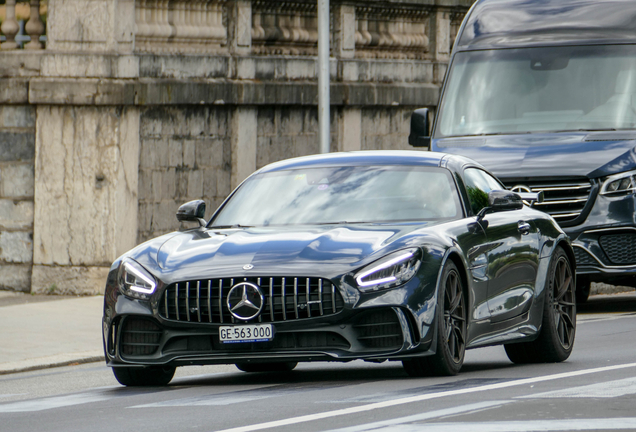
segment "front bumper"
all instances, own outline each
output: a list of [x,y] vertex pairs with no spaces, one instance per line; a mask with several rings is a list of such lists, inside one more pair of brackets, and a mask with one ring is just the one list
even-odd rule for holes
[[108,366],[190,365],[229,364],[245,362],[300,361],[347,361],[358,359],[373,361],[408,358],[413,355],[426,355],[432,345],[432,332],[428,327],[420,332],[416,319],[406,306],[384,305],[375,299],[378,306],[357,308],[346,307],[334,315],[277,322],[273,322],[274,334],[273,340],[268,342],[222,343],[219,337],[220,326],[241,325],[241,322],[220,324],[182,322],[164,319],[150,301],[135,300],[119,294],[105,299],[104,334],[104,347]]

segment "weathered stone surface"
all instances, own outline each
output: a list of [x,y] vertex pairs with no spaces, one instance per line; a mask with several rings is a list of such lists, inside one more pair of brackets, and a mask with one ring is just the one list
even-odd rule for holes
[[83,267],[71,266],[56,266],[34,265],[32,271],[31,292],[37,294],[76,295],[98,295],[103,294],[108,273],[110,267],[81,266]]
[[0,263],[0,289],[26,292],[30,292],[31,288],[31,266],[22,264],[6,264]]
[[33,224],[34,209],[34,205],[33,201],[27,200],[0,199],[0,229],[15,230],[24,230],[32,228]]
[[137,203],[139,139],[139,113],[134,109],[111,108],[107,109],[40,106],[38,110],[37,123],[38,130],[37,143],[38,148],[35,173],[36,211],[34,222],[34,263],[49,265],[108,265],[118,256],[135,245],[137,221]]
[[21,161],[33,159],[35,150],[35,134],[32,132],[5,132],[0,130],[0,162],[13,161]]
[[229,76],[230,58],[227,56],[195,56],[171,55],[167,56],[147,55],[143,55],[139,57],[139,74],[141,77],[156,78],[172,78],[177,79],[200,78],[225,78]]
[[235,112],[232,121],[232,137],[231,188],[234,189],[246,178],[255,171],[256,167],[257,115],[257,110],[248,108],[238,108]]
[[[40,74],[40,61],[44,54],[44,51],[14,50],[16,51],[4,51],[0,52],[0,77],[7,77],[11,78],[37,76]],[[0,85],[0,90],[2,87],[2,83]],[[0,80],[1,83],[5,80]]]
[[0,104],[24,104],[28,103],[28,80],[24,79],[14,79],[0,78]]
[[0,106],[0,128],[31,128],[35,127],[35,107],[28,105],[6,105],[4,106]]
[[46,77],[66,77],[89,78],[133,78],[139,76],[139,57],[130,55],[117,56],[113,55],[102,55],[68,54],[55,53],[42,57],[41,68],[41,76]]
[[33,197],[34,193],[34,178],[33,163],[11,163],[13,164],[0,165],[0,196],[7,198],[16,198]]
[[32,234],[28,232],[0,232],[0,261],[3,261],[7,263],[31,263],[33,255],[33,243]]
[[82,79],[56,78],[35,78],[30,81],[29,88],[29,103],[36,104],[77,105],[116,105],[120,106],[131,105],[135,102],[136,93],[134,85],[128,81],[112,79],[96,79],[92,78]]
[[132,52],[135,17],[134,0],[49,0],[48,7],[47,30],[47,49],[54,51],[65,51],[116,52],[125,53]]

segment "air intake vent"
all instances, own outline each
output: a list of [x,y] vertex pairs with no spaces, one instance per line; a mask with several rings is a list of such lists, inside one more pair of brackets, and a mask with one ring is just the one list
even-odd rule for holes
[[603,250],[613,264],[620,265],[631,265],[636,264],[636,234],[632,233],[621,233],[601,236],[600,235],[599,242]]
[[391,309],[381,309],[366,313],[355,323],[354,328],[358,333],[357,340],[366,348],[375,348],[396,349],[401,347],[403,343],[403,336],[399,320],[395,312]]
[[598,265],[598,262],[585,250],[579,247],[575,247],[573,248],[576,261],[577,267],[584,266]]
[[230,313],[227,307],[227,295],[234,285],[241,282],[248,282],[258,285],[264,298],[263,311],[251,322],[273,322],[312,318],[336,314],[343,309],[344,303],[341,294],[330,281],[318,278],[294,277],[251,277],[249,278],[231,278],[191,281],[172,284],[165,290],[160,305],[160,315],[165,319],[183,322],[206,323],[231,323],[238,321]]
[[146,319],[132,318],[128,318],[124,322],[121,338],[121,351],[123,356],[137,356],[152,355],[157,351],[162,332],[158,325],[151,321]]
[[588,178],[564,178],[544,179],[540,180],[534,179],[502,179],[506,187],[511,190],[518,192],[544,192],[544,201],[541,203],[535,203],[532,207],[550,214],[559,223],[566,223],[575,221],[582,213],[590,197],[592,186]]

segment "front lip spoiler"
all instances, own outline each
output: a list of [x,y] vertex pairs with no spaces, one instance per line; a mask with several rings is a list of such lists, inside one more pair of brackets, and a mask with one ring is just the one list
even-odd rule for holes
[[391,359],[396,360],[414,355],[422,356],[426,351],[419,345],[406,350],[402,349],[384,352],[361,353],[313,351],[282,352],[284,351],[234,353],[212,354],[199,354],[177,355],[151,361],[142,358],[132,359],[120,359],[107,356],[107,367],[134,367],[171,365],[175,366],[196,365],[231,364],[243,362],[290,361],[308,362],[312,361],[345,362],[356,360],[378,361]]

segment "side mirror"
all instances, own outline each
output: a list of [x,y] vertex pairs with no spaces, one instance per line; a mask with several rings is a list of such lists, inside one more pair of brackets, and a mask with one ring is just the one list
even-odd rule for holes
[[524,204],[522,198],[516,193],[505,190],[491,190],[488,194],[488,206],[481,209],[478,215],[478,219],[481,220],[487,213],[517,210],[522,209]]
[[429,112],[429,108],[422,108],[414,111],[411,116],[410,132],[409,139],[409,144],[414,147],[425,147],[430,148],[430,133]]
[[177,219],[181,222],[186,221],[194,221],[198,222],[200,226],[205,226],[207,223],[204,218],[206,209],[206,203],[202,200],[195,200],[186,203],[180,206],[177,211],[176,215]]

